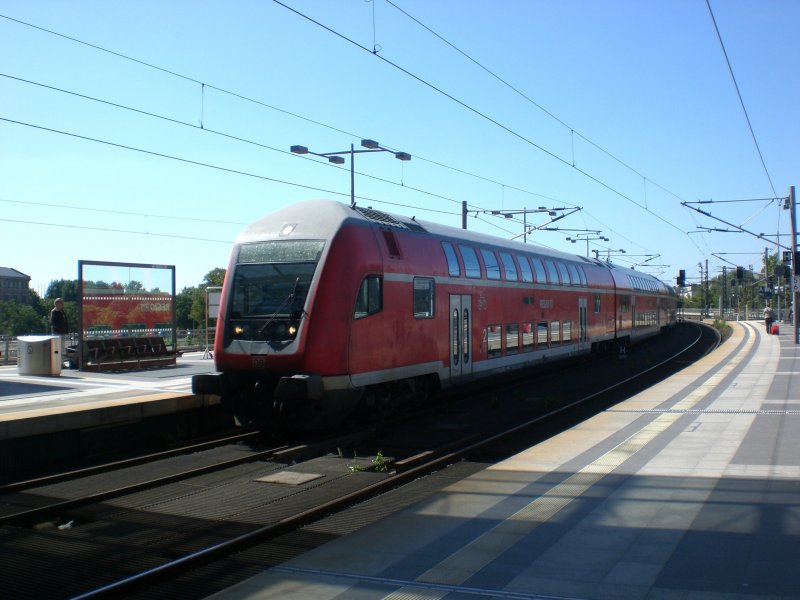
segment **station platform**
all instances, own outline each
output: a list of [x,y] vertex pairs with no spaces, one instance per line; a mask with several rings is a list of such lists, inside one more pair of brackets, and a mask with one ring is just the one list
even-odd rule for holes
[[191,375],[214,372],[213,360],[203,357],[203,352],[191,352],[179,357],[176,365],[128,372],[87,372],[65,369],[57,376],[37,376],[19,375],[17,365],[0,366],[0,441],[75,429],[82,429],[129,421],[196,408],[215,399],[197,397],[191,393]]
[[789,332],[769,336],[762,322],[731,323],[734,334],[717,350],[672,377],[557,436],[459,482],[418,503],[212,596],[215,600],[280,598],[284,600],[375,599],[485,599],[590,598],[594,599],[799,598],[800,589],[800,351]]

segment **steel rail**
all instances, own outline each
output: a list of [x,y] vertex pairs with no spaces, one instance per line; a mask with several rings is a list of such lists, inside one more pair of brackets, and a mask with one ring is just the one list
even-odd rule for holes
[[[214,561],[259,544],[345,509],[436,471],[504,438],[541,423],[647,374],[673,361],[690,350],[701,341],[703,333],[700,325],[695,325],[698,329],[698,335],[690,344],[669,357],[634,375],[552,411],[479,441],[468,438],[466,445],[458,449],[442,453],[431,451],[432,457],[426,453],[421,453],[422,462],[388,478],[336,499],[233,538],[129,577],[74,597],[73,600],[96,600],[106,598],[115,598],[175,577],[191,569],[198,568]],[[717,346],[721,340],[717,331]]]
[[78,478],[142,464],[215,447],[248,440],[261,434],[257,431],[245,431],[234,434],[166,450],[129,458],[53,474],[16,482],[0,485],[0,495]]

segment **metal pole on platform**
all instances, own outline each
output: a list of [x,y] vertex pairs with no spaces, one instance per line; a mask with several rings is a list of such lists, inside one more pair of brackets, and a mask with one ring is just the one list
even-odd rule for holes
[[800,304],[800,265],[797,263],[800,262],[797,250],[797,235],[796,208],[795,187],[790,185],[789,192],[789,203],[791,227],[791,240],[792,278],[791,282],[793,291],[792,296],[793,328],[793,332],[795,344],[800,344],[800,322],[798,319],[798,307]]

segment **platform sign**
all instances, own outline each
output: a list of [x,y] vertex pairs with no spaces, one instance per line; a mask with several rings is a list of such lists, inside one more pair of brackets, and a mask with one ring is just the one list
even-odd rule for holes
[[212,358],[211,350],[213,345],[213,340],[209,337],[210,319],[217,319],[219,314],[221,291],[222,287],[208,287],[206,290],[206,309],[205,332],[205,346],[203,358]]
[[218,318],[220,303],[221,292],[217,291],[208,291],[208,314],[209,318]]

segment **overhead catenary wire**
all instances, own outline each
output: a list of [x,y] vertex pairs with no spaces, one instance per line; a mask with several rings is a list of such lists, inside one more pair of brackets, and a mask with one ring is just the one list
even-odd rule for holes
[[[75,92],[6,74],[0,75],[7,78],[109,105],[173,123],[191,127],[242,142],[251,144],[286,154],[286,151],[264,144],[205,127],[204,117],[205,107],[204,91],[206,87],[255,104],[263,108],[274,110],[295,118],[353,137],[360,137],[355,134],[318,121],[217,86],[210,85],[188,76],[85,41],[0,14],[0,17],[68,40],[159,71],[201,85],[201,118],[198,126],[187,122]],[[518,192],[555,201],[559,201],[537,193],[515,186],[500,183],[495,180],[429,159],[415,153],[415,158],[464,175],[499,185],[503,185]],[[359,173],[360,176],[400,186],[406,189],[460,204],[461,201],[411,186],[394,182],[365,173]],[[449,212],[374,199],[373,201],[393,206],[406,207],[441,214],[454,214]],[[328,163],[329,167],[344,169]]]
[[774,196],[778,196],[774,186],[758,142],[750,119],[737,81],[726,49],[713,12],[710,4],[710,0],[706,0],[706,4],[720,45],[732,80],[736,91],[737,96],[750,132],[752,139],[757,151],[762,167],[771,187]]
[[[549,110],[534,100],[515,86],[500,76],[425,24],[390,0],[384,0],[390,5],[457,52],[498,81],[561,125],[569,131],[571,138],[576,135],[621,165],[637,175],[647,180],[645,176],[633,167],[612,153],[582,134]],[[571,166],[575,167],[574,154],[574,143],[571,150],[573,156]]]
[[191,217],[164,215],[149,213],[143,213],[88,207],[76,205],[62,204],[50,202],[41,202],[25,200],[18,200],[6,198],[0,198],[0,202],[5,203],[12,203],[24,205],[35,206],[93,212],[148,218],[167,219],[192,222],[238,225],[243,226],[248,224],[243,222],[229,221],[218,219],[204,219]]
[[[158,66],[126,55],[121,53],[110,50],[94,44],[41,27],[12,18],[5,15],[0,15],[0,17],[5,18],[9,20],[47,33],[58,36],[76,43],[82,44],[102,52],[106,52],[110,54],[157,70],[185,80],[190,81],[199,85],[201,93],[201,112],[200,129],[206,129],[204,120],[205,102],[203,95],[206,87],[258,105],[269,109],[277,111],[314,124],[323,127],[346,134],[352,137],[354,134],[318,121],[277,107],[266,103],[223,88],[208,84],[198,79],[184,75],[175,71]],[[673,224],[651,210],[645,205],[640,204],[632,198],[620,192],[613,187],[603,181],[580,168],[573,167],[578,171],[607,189],[627,200],[651,214],[668,225],[685,234],[685,232]],[[417,157],[421,160],[427,160],[432,163],[444,168],[451,169],[457,172],[491,182],[496,183],[518,191],[540,197],[551,199],[547,196],[526,190],[518,187],[500,183],[488,178],[443,164],[432,161],[423,157]],[[398,65],[387,61],[392,65],[416,79],[441,93],[448,94],[431,85],[407,71]],[[525,140],[565,164],[573,166],[556,155],[548,151],[531,140]],[[212,130],[209,131],[248,143],[252,143],[265,147],[269,147],[251,140],[247,140]],[[491,118],[471,108],[457,99],[448,95],[453,100],[461,104],[485,118]],[[651,182],[657,187],[674,196],[679,199],[679,197],[656,183]],[[460,200],[456,200],[445,196],[433,194],[446,200],[456,202],[460,202]],[[424,190],[420,190],[409,186],[403,186],[407,189],[411,189],[423,193],[429,193]],[[382,200],[374,199],[370,201],[388,204],[393,204]],[[186,124],[185,122],[172,119],[172,121],[177,123]],[[312,189],[320,189],[309,186],[300,186]],[[419,207],[412,207],[421,210],[429,210]],[[321,190],[331,193],[338,194],[329,190]],[[236,169],[229,169],[230,172],[236,172]],[[502,125],[493,120],[496,124],[502,127]],[[364,176],[371,177],[369,174],[363,174]],[[394,204],[402,207],[407,205]],[[281,2],[276,3],[286,7]],[[356,43],[344,37],[354,44]],[[387,60],[382,57],[378,57],[383,60]],[[143,111],[139,111],[144,114],[148,114]],[[283,182],[291,185],[291,182]],[[442,210],[447,214],[452,214]],[[692,239],[692,243],[697,245]],[[516,133],[510,130],[511,133]]]
[[381,55],[373,52],[368,48],[339,32],[278,0],[272,2],[281,6],[358,48],[369,53],[389,65],[429,88],[449,99],[467,110],[491,123],[520,140],[539,150],[559,162],[570,167],[615,195],[633,204],[687,237],[698,250],[702,251],[686,232],[678,226],[592,174],[564,159],[530,139],[456,97]]
[[[349,193],[346,193],[289,181],[249,172],[185,158],[101,139],[38,125],[0,117],[0,121],[45,131],[70,137],[132,151],[202,167],[273,182],[277,183],[345,197],[349,197]],[[381,199],[360,196],[357,198],[370,202],[390,204],[423,211],[455,215],[455,212],[449,212],[417,206],[403,205],[385,201]]]
[[[267,103],[234,91],[211,84],[167,68],[70,36],[5,15],[0,13],[0,17],[16,23],[114,56],[161,72],[201,86],[201,117],[199,129],[205,129],[221,135],[269,148],[268,146],[209,129],[205,124],[205,104],[204,93],[207,88],[249,103],[271,110],[350,137],[359,139],[363,136]],[[503,185],[518,192],[548,199],[554,200],[538,193],[518,187],[500,183],[493,179],[430,159],[415,152],[415,160],[423,161],[471,177],[499,185]],[[108,101],[94,98],[52,86],[8,75],[2,75],[8,78],[55,90],[118,107],[181,124],[191,126],[196,126],[187,122],[143,111]],[[369,174],[358,173],[369,178]]]

